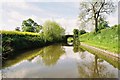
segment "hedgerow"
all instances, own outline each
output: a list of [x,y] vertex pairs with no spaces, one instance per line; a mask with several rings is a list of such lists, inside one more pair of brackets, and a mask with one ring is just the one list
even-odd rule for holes
[[18,50],[28,49],[38,47],[44,46],[45,44],[45,42],[43,38],[42,34],[38,33],[25,32],[13,31],[1,31],[2,37],[2,51],[3,55],[10,52]]

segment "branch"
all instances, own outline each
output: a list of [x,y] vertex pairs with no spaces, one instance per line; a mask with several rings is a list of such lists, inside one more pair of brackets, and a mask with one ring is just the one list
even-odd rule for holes
[[111,13],[110,12],[105,10],[100,12],[100,13],[104,13],[105,12],[107,14]]
[[99,16],[99,14],[104,5],[105,4],[105,0],[104,1],[104,2],[101,2],[101,5],[98,11],[97,12],[97,19]]

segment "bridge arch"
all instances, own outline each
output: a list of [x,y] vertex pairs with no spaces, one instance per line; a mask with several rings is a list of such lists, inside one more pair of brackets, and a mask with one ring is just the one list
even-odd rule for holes
[[72,37],[73,39],[73,35],[65,35],[65,43],[67,43],[67,39],[70,37]]

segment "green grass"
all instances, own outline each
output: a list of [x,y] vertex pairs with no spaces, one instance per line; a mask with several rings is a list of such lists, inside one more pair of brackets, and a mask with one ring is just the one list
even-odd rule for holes
[[118,27],[120,27],[120,25],[117,26],[116,24],[115,26],[113,26],[110,28],[104,29],[99,32],[101,33],[96,33],[96,34],[93,32],[87,33],[80,36],[80,41],[90,45],[104,49],[112,52],[119,53],[120,53],[120,51],[118,51],[118,40],[119,42],[118,38],[118,34],[119,36],[118,31]]

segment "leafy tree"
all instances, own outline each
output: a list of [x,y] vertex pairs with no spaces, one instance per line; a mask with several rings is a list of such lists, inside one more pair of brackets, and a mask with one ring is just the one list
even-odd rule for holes
[[73,40],[74,38],[73,43],[74,45],[78,45],[79,43],[79,30],[78,29],[74,29],[73,31],[74,35]]
[[74,29],[73,31],[74,35],[74,37],[78,37],[79,34],[79,30],[78,29]]
[[65,34],[65,30],[57,23],[53,21],[49,21],[49,20],[45,22],[43,26],[43,32],[45,40],[51,41],[55,40],[59,40],[63,38],[61,37]]
[[104,16],[104,14],[109,14],[113,12],[115,12],[116,5],[111,1],[109,0],[93,0],[89,2],[84,2],[80,3],[80,12],[79,17],[81,22],[86,22],[86,23],[92,20],[94,21],[95,27],[95,31],[96,33],[99,29],[98,28],[98,21],[100,17]]
[[22,31],[25,32],[38,32],[43,28],[41,27],[43,26],[39,25],[30,18],[28,19],[23,21],[22,24]]
[[34,32],[34,26],[33,28],[34,21],[33,20],[29,18],[28,20],[24,20],[22,23],[22,31],[25,32]]
[[99,30],[104,29],[109,27],[108,24],[109,23],[102,18],[101,17],[99,21],[98,28]]
[[41,25],[37,25],[35,29],[35,32],[39,33],[42,28],[42,26]]
[[80,30],[80,35],[85,34],[87,32],[84,30]]

